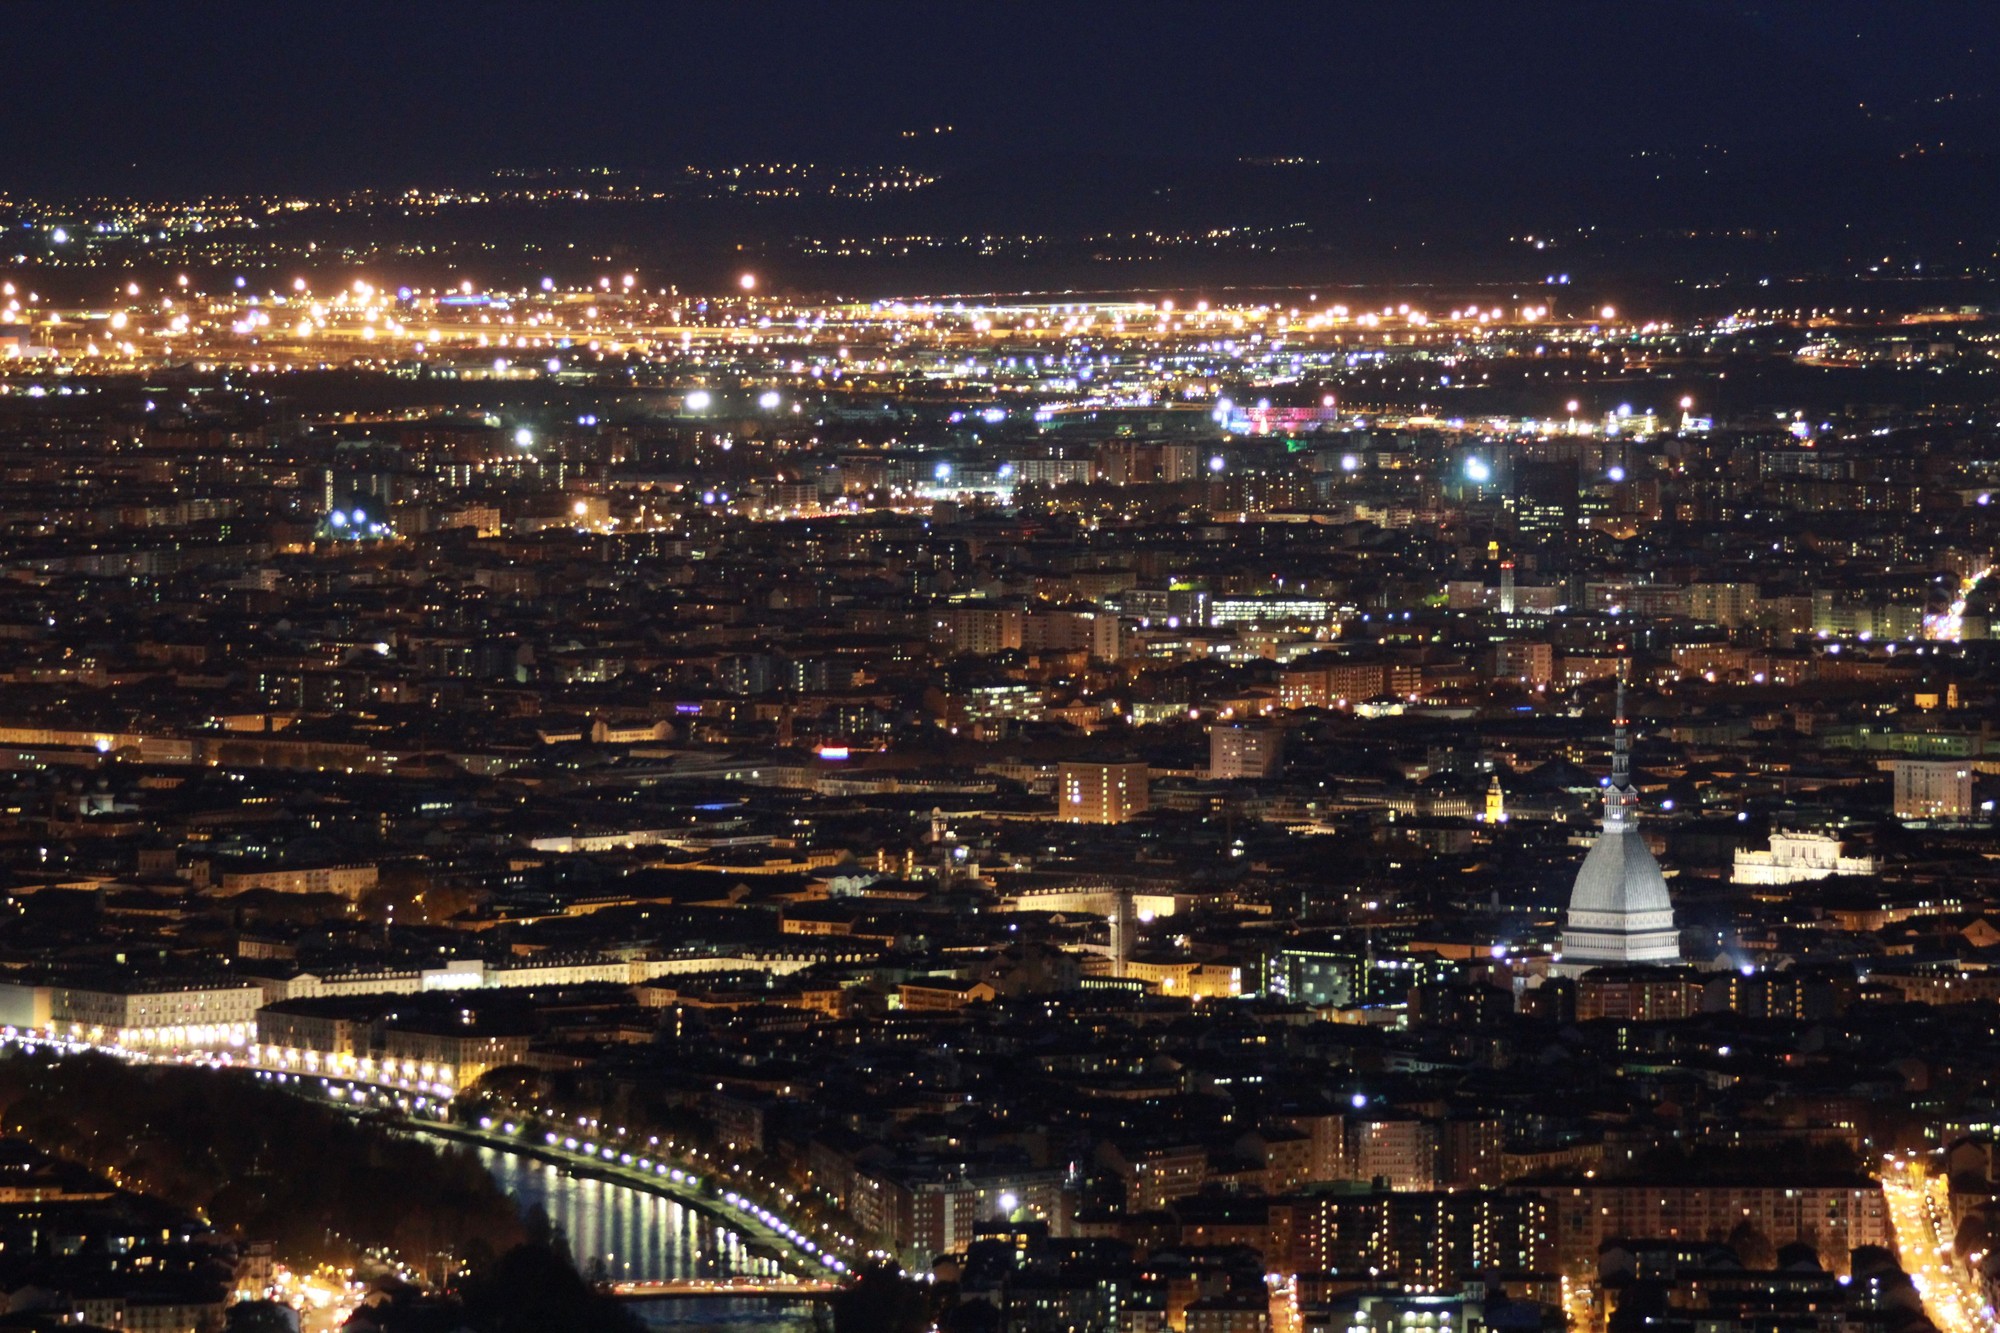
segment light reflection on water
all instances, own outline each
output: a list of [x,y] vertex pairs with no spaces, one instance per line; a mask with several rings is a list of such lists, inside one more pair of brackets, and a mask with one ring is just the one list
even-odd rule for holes
[[[483,1148],[476,1151],[480,1161],[524,1212],[539,1204],[566,1237],[578,1266],[587,1276],[627,1280],[779,1274],[776,1261],[749,1253],[740,1235],[698,1211],[665,1197],[584,1176],[570,1176],[557,1165]],[[760,1333],[807,1333],[815,1327],[812,1312],[757,1299],[642,1301],[632,1307],[651,1327],[685,1333],[731,1330]]]

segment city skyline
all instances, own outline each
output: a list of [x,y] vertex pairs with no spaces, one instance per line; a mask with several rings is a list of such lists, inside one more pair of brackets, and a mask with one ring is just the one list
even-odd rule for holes
[[0,1326],[99,1333],[827,1333],[2000,1333],[2000,250],[1995,8],[1805,0],[1099,7],[580,3],[260,5],[15,6],[0,207]]

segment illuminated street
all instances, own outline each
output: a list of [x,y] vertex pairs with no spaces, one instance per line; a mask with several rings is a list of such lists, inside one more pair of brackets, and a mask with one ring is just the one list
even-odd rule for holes
[[358,1307],[367,1287],[353,1280],[351,1273],[320,1269],[300,1274],[280,1264],[275,1266],[268,1292],[268,1297],[290,1305],[300,1313],[300,1333],[328,1333],[341,1328]]
[[1882,1183],[1901,1261],[1924,1302],[1925,1309],[1941,1333],[1985,1333],[1996,1326],[1991,1309],[1983,1306],[1974,1283],[1952,1250],[1949,1189],[1945,1177],[1927,1174],[1921,1161],[1899,1161],[1886,1159]]

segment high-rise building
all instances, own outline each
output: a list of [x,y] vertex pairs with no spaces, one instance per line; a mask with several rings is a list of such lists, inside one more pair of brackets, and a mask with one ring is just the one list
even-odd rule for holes
[[1571,895],[1562,940],[1560,971],[1572,975],[1598,966],[1673,965],[1681,961],[1677,928],[1668,889],[1659,865],[1637,829],[1637,797],[1631,780],[1623,682],[1618,689],[1612,774],[1604,795],[1602,830],[1578,872]]
[[978,655],[988,655],[1023,648],[1024,614],[1020,609],[961,605],[942,608],[933,616],[931,640],[951,652]]
[[1375,1182],[1379,1187],[1398,1191],[1435,1189],[1438,1184],[1438,1138],[1435,1124],[1405,1112],[1352,1117],[1348,1123],[1348,1156],[1358,1178]]
[[1269,779],[1277,774],[1282,764],[1284,732],[1276,727],[1242,726],[1217,726],[1210,731],[1209,777],[1213,780]]
[[1519,640],[1504,640],[1494,644],[1494,675],[1496,679],[1516,681],[1528,687],[1546,686],[1554,680],[1555,655],[1553,643],[1545,641]]
[[1099,762],[1072,761],[1059,765],[1057,784],[1058,818],[1065,822],[1105,824],[1122,823],[1149,809],[1150,790],[1148,765],[1137,761]]
[[1894,812],[1898,819],[1929,821],[1967,819],[1974,813],[1971,766],[1964,760],[1898,759],[1893,762]]
[[1505,502],[1513,514],[1518,544],[1541,550],[1561,565],[1574,553],[1581,510],[1578,466],[1573,462],[1518,462],[1513,469],[1514,489]]

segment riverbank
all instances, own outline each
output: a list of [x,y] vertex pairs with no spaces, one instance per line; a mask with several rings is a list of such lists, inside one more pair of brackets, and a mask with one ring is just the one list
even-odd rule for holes
[[402,1126],[414,1132],[557,1165],[576,1174],[668,1198],[742,1234],[771,1253],[783,1271],[805,1278],[844,1277],[850,1269],[846,1261],[829,1253],[772,1214],[728,1191],[711,1192],[700,1177],[670,1164],[622,1152],[615,1157],[582,1144],[574,1150],[546,1140],[552,1136],[528,1124],[514,1133],[447,1122],[404,1120]]

